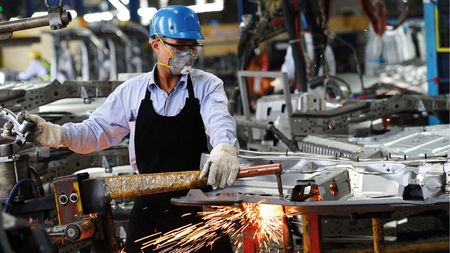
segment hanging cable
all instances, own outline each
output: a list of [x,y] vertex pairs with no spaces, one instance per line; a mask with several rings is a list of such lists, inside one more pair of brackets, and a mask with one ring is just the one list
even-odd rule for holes
[[14,185],[9,194],[4,208],[4,212],[9,212],[9,208],[14,197],[14,196],[19,188],[21,186],[25,184],[26,183],[30,183],[32,186],[36,186],[36,183],[32,180],[29,178],[24,178],[20,180]]

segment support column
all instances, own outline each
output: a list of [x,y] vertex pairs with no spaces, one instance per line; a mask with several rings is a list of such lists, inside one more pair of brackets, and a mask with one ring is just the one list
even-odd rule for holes
[[259,247],[259,243],[255,237],[256,228],[254,226],[250,225],[243,230],[243,252],[246,253],[259,253],[260,251]]
[[371,219],[372,225],[373,241],[374,249],[374,253],[383,253],[384,251],[384,241],[383,222],[383,218],[377,217],[372,217]]
[[308,216],[309,222],[310,252],[311,253],[320,253],[321,251],[321,220],[319,215],[317,214],[309,214]]

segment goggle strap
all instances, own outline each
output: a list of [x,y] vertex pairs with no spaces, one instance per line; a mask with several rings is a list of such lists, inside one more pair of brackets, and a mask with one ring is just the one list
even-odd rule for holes
[[[162,42],[163,45],[169,53],[170,57],[173,58],[174,58],[173,54],[172,53],[165,43],[161,38],[158,33],[156,29],[156,27],[154,19],[152,19],[152,23],[156,36],[160,42]],[[166,65],[168,66],[167,63]]]

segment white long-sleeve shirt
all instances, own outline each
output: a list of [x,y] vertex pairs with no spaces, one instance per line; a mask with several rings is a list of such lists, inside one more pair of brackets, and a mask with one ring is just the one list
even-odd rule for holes
[[[63,125],[63,141],[65,146],[78,153],[88,153],[104,149],[120,142],[126,135],[130,134],[129,152],[131,165],[135,168],[134,136],[136,120],[141,101],[145,97],[146,89],[150,90],[155,112],[163,116],[173,116],[178,114],[185,105],[185,99],[189,96],[187,88],[187,75],[182,76],[172,91],[168,94],[157,86],[154,79],[154,72],[152,71],[126,81],[114,90],[105,101],[89,118],[80,123],[67,123]],[[199,70],[193,69],[190,73],[192,79],[194,94],[200,103],[200,111],[205,127],[206,134],[210,137],[210,143],[212,147],[220,143],[229,143],[238,148],[235,121],[229,113],[227,105],[228,100],[225,93],[222,80],[212,74]]]

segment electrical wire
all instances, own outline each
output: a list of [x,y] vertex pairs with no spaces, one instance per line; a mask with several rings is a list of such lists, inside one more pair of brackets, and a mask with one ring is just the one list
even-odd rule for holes
[[43,188],[43,185],[41,180],[40,175],[37,171],[37,170],[32,167],[29,167],[30,170],[34,176],[35,177],[36,185],[37,190],[40,197],[44,197],[45,196],[45,192]]
[[9,194],[4,208],[4,212],[8,213],[7,212],[9,211],[9,208],[16,192],[19,188],[22,185],[26,183],[30,183],[35,186],[36,186],[36,183],[32,180],[29,178],[24,178],[20,180],[13,186],[13,187]]

